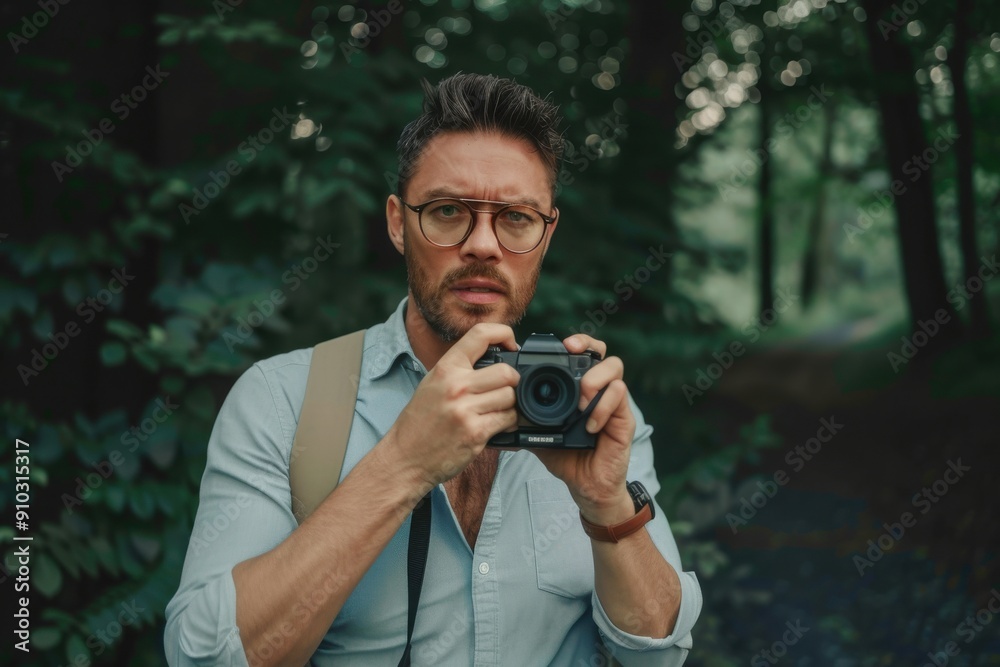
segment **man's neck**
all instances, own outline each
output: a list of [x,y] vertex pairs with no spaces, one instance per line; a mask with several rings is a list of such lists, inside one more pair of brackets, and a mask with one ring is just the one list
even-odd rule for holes
[[406,332],[412,348],[415,355],[429,372],[443,355],[450,349],[454,342],[444,342],[439,335],[431,329],[417,307],[411,291],[408,296],[404,321]]

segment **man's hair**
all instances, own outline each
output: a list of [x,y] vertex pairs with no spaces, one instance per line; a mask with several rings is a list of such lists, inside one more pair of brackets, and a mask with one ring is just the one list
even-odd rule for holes
[[564,150],[565,143],[558,127],[560,118],[557,106],[535,94],[531,89],[512,80],[489,75],[458,73],[440,81],[435,87],[422,78],[421,83],[425,96],[422,114],[404,128],[397,145],[399,168],[397,194],[402,196],[429,141],[439,134],[453,131],[480,132],[496,132],[509,137],[525,139],[534,145],[550,173],[550,184],[554,199],[556,182]]

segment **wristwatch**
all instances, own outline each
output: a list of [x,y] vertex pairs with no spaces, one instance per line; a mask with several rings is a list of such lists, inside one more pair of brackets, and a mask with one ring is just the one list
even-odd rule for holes
[[648,492],[640,482],[634,481],[627,484],[627,489],[633,501],[636,512],[634,516],[620,523],[609,526],[600,526],[587,521],[581,513],[580,517],[585,533],[593,540],[616,543],[625,537],[637,531],[655,517],[655,510],[652,500]]

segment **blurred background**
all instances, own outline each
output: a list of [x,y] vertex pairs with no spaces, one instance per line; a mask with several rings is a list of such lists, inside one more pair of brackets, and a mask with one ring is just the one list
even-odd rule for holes
[[1,586],[14,595],[14,438],[30,443],[31,655],[14,651],[7,633],[0,658],[7,665],[163,665],[163,608],[177,587],[215,414],[236,377],[254,361],[383,321],[406,292],[404,263],[386,239],[383,202],[396,185],[395,143],[403,126],[421,110],[420,77],[434,82],[459,70],[513,77],[561,105],[569,148],[559,178],[560,225],[528,316],[517,332],[591,333],[624,359],[629,388],[654,431],[661,494],[686,564],[701,580],[706,600],[688,665],[923,665],[939,654],[952,665],[1000,664],[1000,628],[987,604],[1000,596],[995,474],[1000,427],[998,232],[1000,213],[1000,6],[986,0],[780,0],[769,2],[698,0],[423,0],[251,3],[240,0],[84,3],[3,2],[4,72],[0,81],[0,327],[2,331]]

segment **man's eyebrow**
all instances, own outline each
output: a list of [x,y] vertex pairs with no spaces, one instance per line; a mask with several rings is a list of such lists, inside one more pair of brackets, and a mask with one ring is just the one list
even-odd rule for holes
[[[460,199],[464,198],[469,199],[464,194],[447,188],[438,187],[428,191],[425,196],[427,200],[438,198],[449,198]],[[530,197],[516,197],[512,199],[504,200],[508,203],[524,204],[540,210],[544,208],[534,199]]]

